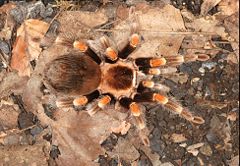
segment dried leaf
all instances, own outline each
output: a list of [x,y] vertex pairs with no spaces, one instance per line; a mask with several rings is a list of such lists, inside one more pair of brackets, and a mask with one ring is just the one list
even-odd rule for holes
[[8,96],[13,92],[17,93],[21,93],[25,86],[28,80],[28,78],[24,77],[19,77],[17,73],[13,72],[9,72],[11,73],[6,73],[2,80],[0,82],[0,98],[7,96]]
[[223,39],[227,39],[228,34],[225,32],[225,28],[221,26],[219,26],[219,20],[217,20],[215,16],[209,16],[206,18],[203,17],[195,19],[194,18],[193,22],[184,24],[187,25],[185,26],[191,29],[194,29],[195,32],[199,32],[204,34],[213,35],[218,35],[222,37]]
[[14,26],[15,26],[15,23],[13,19],[10,15],[9,13],[11,9],[15,8],[17,6],[13,3],[8,3],[0,7],[0,39],[4,39],[7,40],[11,39],[12,34]]
[[122,133],[120,134],[125,135],[127,133],[131,126],[131,124],[125,121],[123,121],[120,126],[116,127],[118,128],[114,128],[110,129],[113,131],[111,132],[118,133]]
[[230,112],[229,114],[228,112],[227,119],[229,119],[231,121],[236,121],[237,119],[237,113],[235,112]]
[[120,19],[124,20],[128,18],[129,14],[129,8],[125,7],[127,6],[120,5],[120,7],[119,5],[116,11],[116,16]]
[[229,161],[229,166],[238,166],[239,164],[239,155],[238,155],[234,157]]
[[201,15],[205,16],[210,10],[218,4],[221,0],[204,0],[201,6]]
[[149,147],[145,146],[142,146],[141,149],[149,159],[151,162],[153,166],[161,166],[162,162],[160,161],[160,157],[157,153],[153,152],[152,151]]
[[53,145],[57,145],[59,149],[61,154],[56,160],[59,165],[64,165],[69,164],[74,165],[76,162],[80,165],[97,165],[93,161],[97,159],[100,154],[104,154],[104,149],[101,148],[100,144],[110,135],[111,131],[111,127],[116,127],[120,125],[122,120],[126,118],[125,114],[114,112],[116,111],[110,110],[108,112],[102,111],[97,113],[93,116],[89,116],[88,113],[83,111],[79,113],[71,109],[67,113],[62,110],[58,110],[53,117],[57,120],[53,121],[46,116],[42,107],[41,104],[38,104],[38,117],[40,121],[51,126],[53,133],[52,141]]
[[[75,39],[84,38],[88,38],[89,34],[91,34],[90,30],[98,26],[102,25],[108,21],[108,17],[106,15],[104,10],[100,10],[96,12],[75,11],[68,11],[62,12],[59,16],[57,20],[60,22],[60,32],[64,34],[60,34],[60,35],[64,35],[64,37],[67,37]],[[96,37],[96,34],[92,34],[95,35]]]
[[206,144],[200,148],[200,152],[204,155],[209,156],[211,156],[213,152],[210,146],[211,145]]
[[39,142],[33,145],[9,146],[1,146],[0,149],[0,158],[1,164],[6,165],[23,165],[23,163],[26,165],[36,165],[47,166],[48,164],[48,158],[44,150],[45,149],[49,148],[49,145],[45,142]]
[[38,58],[39,55],[42,49],[40,47],[39,48],[41,39],[43,38],[48,29],[49,25],[48,23],[38,20],[33,19],[29,19],[24,22],[17,31],[17,38],[15,42],[13,47],[12,54],[11,66],[12,68],[17,70],[18,71],[20,76],[30,76],[31,71],[30,62],[31,61]]
[[237,0],[221,0],[221,1],[218,5],[218,9],[219,9],[222,15],[230,16],[231,15],[237,12],[239,12],[239,1]]
[[187,140],[187,138],[182,134],[173,133],[171,136],[171,140],[175,143],[179,143],[183,142]]
[[231,129],[230,125],[228,121],[224,122],[221,122],[219,118],[217,116],[213,116],[210,123],[210,128],[211,126],[209,133],[213,135],[215,136],[213,137],[220,138],[222,141],[223,139],[224,144],[222,145],[218,145],[221,147],[218,149],[224,149],[228,151],[231,151],[232,147],[232,143],[230,142],[231,140]]
[[117,44],[120,49],[124,46],[125,42],[129,36],[130,30],[130,25],[135,19],[139,25],[139,30],[145,41],[142,42],[141,47],[134,52],[134,53],[130,56],[134,58],[139,57],[151,57],[157,53],[164,56],[176,55],[181,45],[182,41],[184,37],[180,32],[186,31],[183,20],[181,14],[179,10],[170,5],[166,5],[163,9],[151,7],[147,8],[144,12],[142,10],[136,11],[134,15],[129,18],[128,20],[120,22],[114,29],[113,38],[118,42]]
[[136,148],[127,140],[123,138],[119,138],[118,141],[117,145],[116,146],[112,152],[108,152],[109,155],[113,157],[117,155],[118,156],[122,159],[126,161],[128,161],[132,162],[140,157],[140,155]]
[[205,144],[203,143],[198,143],[188,146],[186,150],[190,153],[191,153],[195,156],[197,156],[199,152],[199,150],[197,150]]
[[8,105],[4,100],[1,100],[0,107],[0,128],[3,128],[4,130],[9,129],[17,128],[18,124],[18,119],[19,111],[16,106],[15,106],[13,102],[12,105]]

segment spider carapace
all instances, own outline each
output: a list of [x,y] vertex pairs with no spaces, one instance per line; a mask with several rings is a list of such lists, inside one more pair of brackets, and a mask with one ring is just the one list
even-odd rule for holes
[[[204,119],[194,115],[171,98],[167,97],[166,92],[158,87],[165,87],[151,80],[152,77],[161,75],[167,72],[167,67],[178,66],[185,62],[190,62],[198,60],[204,61],[210,58],[206,55],[175,55],[175,56],[144,58],[144,57],[133,59],[128,56],[137,49],[141,42],[141,36],[132,28],[128,43],[120,50],[116,49],[109,38],[105,36],[100,38],[99,42],[104,51],[103,55],[100,55],[93,50],[87,42],[76,40],[68,44],[73,48],[78,50],[78,52],[71,53],[64,55],[58,57],[46,65],[44,72],[44,78],[46,83],[53,89],[58,92],[73,97],[69,100],[58,99],[56,103],[58,107],[74,106],[75,107],[85,107],[89,114],[92,115],[110,104],[117,104],[128,110],[136,123],[136,125],[140,131],[145,128],[145,124],[143,116],[142,105],[148,102],[153,102],[158,103],[172,112],[178,114],[187,120],[193,123],[200,124],[204,123]],[[62,43],[67,42],[62,39],[57,38],[55,42]],[[94,100],[96,104],[91,104]],[[148,145],[148,141],[143,142]]]

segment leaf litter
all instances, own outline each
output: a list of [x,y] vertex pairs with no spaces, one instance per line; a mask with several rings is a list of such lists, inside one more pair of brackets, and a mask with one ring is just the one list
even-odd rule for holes
[[[48,37],[45,35],[49,29],[49,24],[37,19],[33,19],[24,21],[17,31],[17,37],[13,46],[11,65],[12,68],[18,70],[18,73],[14,72],[9,72],[1,79],[0,86],[0,98],[6,97],[13,93],[22,95],[25,109],[36,114],[42,125],[52,129],[52,145],[56,145],[60,151],[60,155],[55,159],[59,165],[74,164],[78,163],[84,165],[98,165],[97,160],[99,155],[103,155],[105,151],[100,145],[113,131],[125,135],[131,133],[130,126],[125,124],[124,120],[126,115],[121,113],[116,114],[113,108],[99,112],[96,116],[90,117],[85,112],[77,112],[73,110],[54,110],[52,119],[47,116],[42,105],[44,95],[41,90],[42,86],[42,80],[40,76],[45,64],[55,57],[70,51],[66,48],[62,48],[54,44],[43,50],[39,47],[42,39]],[[112,38],[116,41],[118,41],[117,46],[121,48],[122,44],[129,34],[129,24],[132,18],[136,19],[140,25],[139,29],[143,37],[144,41],[142,45],[131,57],[150,57],[156,53],[160,56],[179,55],[179,50],[190,54],[199,53],[208,54],[214,57],[219,51],[211,51],[218,47],[214,45],[206,46],[206,42],[211,42],[211,36],[216,35],[220,36],[222,40],[229,40],[229,35],[235,39],[237,30],[231,30],[229,25],[235,25],[232,27],[237,27],[235,22],[237,15],[228,11],[236,11],[240,10],[234,5],[225,5],[225,0],[220,1],[212,1],[211,5],[206,5],[207,1],[202,5],[202,15],[207,15],[208,11],[217,4],[226,16],[232,15],[232,20],[224,19],[225,26],[218,20],[218,16],[209,16],[197,18],[188,11],[183,12],[175,8],[169,4],[160,9],[160,8],[149,5],[139,5],[133,13],[130,13],[128,17],[123,16],[121,21],[115,23],[112,29]],[[94,13],[78,11],[62,12],[56,19],[60,24],[59,36],[67,36],[72,40],[76,38],[90,38],[102,35],[102,31],[109,30],[98,28],[109,22],[104,10],[100,10]],[[138,145],[129,140],[121,138],[110,154],[115,155],[129,162],[139,159]],[[223,124],[218,121],[224,129],[224,132],[219,132],[218,125],[213,124],[214,120],[212,120],[211,125],[210,134],[216,134],[223,140],[223,144],[214,146],[221,149],[231,150],[232,146],[230,142],[231,138],[230,123]],[[45,147],[45,143],[38,142],[34,144],[33,149],[37,155],[32,155],[32,158],[40,158],[36,161],[28,161],[29,164],[38,163],[41,158],[43,166],[48,158],[45,153],[38,147]],[[11,38],[14,24],[10,22],[10,26],[4,23],[4,28],[0,30],[0,38],[7,40]],[[160,161],[153,161],[160,159],[149,154],[149,148],[145,148],[145,152],[152,161],[153,165],[162,165]],[[172,134],[172,138],[175,143],[185,141],[185,136],[182,135]],[[196,157],[199,153],[195,150],[205,145],[203,143],[195,148],[191,149],[192,145],[188,146],[186,150],[193,152]],[[18,164],[18,158],[14,163],[7,156],[1,161],[12,164]],[[235,52],[240,49],[230,40]],[[16,128],[16,115],[14,121],[10,128]],[[186,40],[190,40],[191,45],[183,45]],[[32,67],[30,61],[36,61],[36,66]],[[40,28],[35,31],[31,31],[35,25]],[[1,13],[7,13],[4,8],[0,8]],[[5,16],[3,20],[12,19]],[[3,125],[8,125],[8,123],[3,121]],[[9,147],[3,147],[3,152]],[[46,153],[49,153],[50,149],[46,149]],[[210,106],[212,101],[207,101]],[[13,156],[17,155],[18,149]],[[228,119],[233,119],[229,115]],[[20,77],[18,76],[29,76],[27,77]],[[27,153],[22,156],[28,156]],[[212,107],[218,109],[218,107]]]

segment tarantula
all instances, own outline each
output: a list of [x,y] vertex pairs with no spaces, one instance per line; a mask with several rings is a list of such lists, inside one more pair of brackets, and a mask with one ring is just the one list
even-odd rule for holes
[[135,59],[129,58],[129,55],[135,51],[140,45],[142,37],[137,31],[137,24],[133,23],[131,30],[131,34],[127,43],[122,49],[118,50],[114,45],[112,40],[105,36],[101,37],[99,41],[104,51],[104,55],[100,55],[90,47],[89,43],[80,40],[76,40],[71,42],[58,37],[55,42],[66,45],[78,50],[78,52],[71,53],[57,57],[47,64],[44,71],[44,80],[50,89],[52,89],[58,93],[74,97],[69,99],[60,99],[56,101],[57,107],[66,107],[71,106],[83,108],[91,115],[111,104],[119,105],[124,108],[130,111],[130,113],[135,120],[136,124],[140,131],[146,127],[142,114],[143,110],[142,105],[147,102],[154,102],[159,104],[189,121],[198,124],[204,123],[204,119],[198,116],[195,116],[190,112],[172,99],[168,97],[162,89],[163,85],[154,82],[146,76],[158,76],[169,71],[164,67],[178,66],[185,62],[190,62],[198,60],[204,61],[210,58],[206,55],[190,55],[184,56],[180,55],[156,58],[137,58]]

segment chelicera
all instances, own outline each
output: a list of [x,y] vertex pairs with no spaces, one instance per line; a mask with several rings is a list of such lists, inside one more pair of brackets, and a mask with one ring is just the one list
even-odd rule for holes
[[[200,124],[204,123],[204,119],[193,114],[172,99],[168,97],[164,90],[164,85],[158,84],[151,80],[152,77],[158,76],[166,72],[166,67],[177,66],[185,62],[190,62],[198,60],[204,61],[210,58],[206,55],[192,55],[184,56],[180,55],[164,57],[140,58],[133,59],[128,57],[140,46],[141,40],[141,36],[137,31],[134,22],[131,31],[132,32],[126,45],[120,51],[115,47],[112,40],[105,36],[101,37],[99,42],[104,51],[103,55],[100,55],[93,50],[87,42],[77,40],[70,42],[60,38],[55,39],[57,43],[68,45],[78,51],[57,57],[47,64],[44,71],[44,79],[50,88],[54,90],[58,93],[72,97],[68,100],[58,99],[55,104],[59,107],[67,107],[71,106],[84,108],[90,115],[94,115],[98,111],[111,104],[119,105],[128,110],[133,118],[135,119],[136,125],[140,131],[146,127],[142,113],[142,106],[144,103],[153,102],[158,103],[172,112],[177,114],[189,121],[196,124]],[[148,140],[143,143],[147,144]]]

